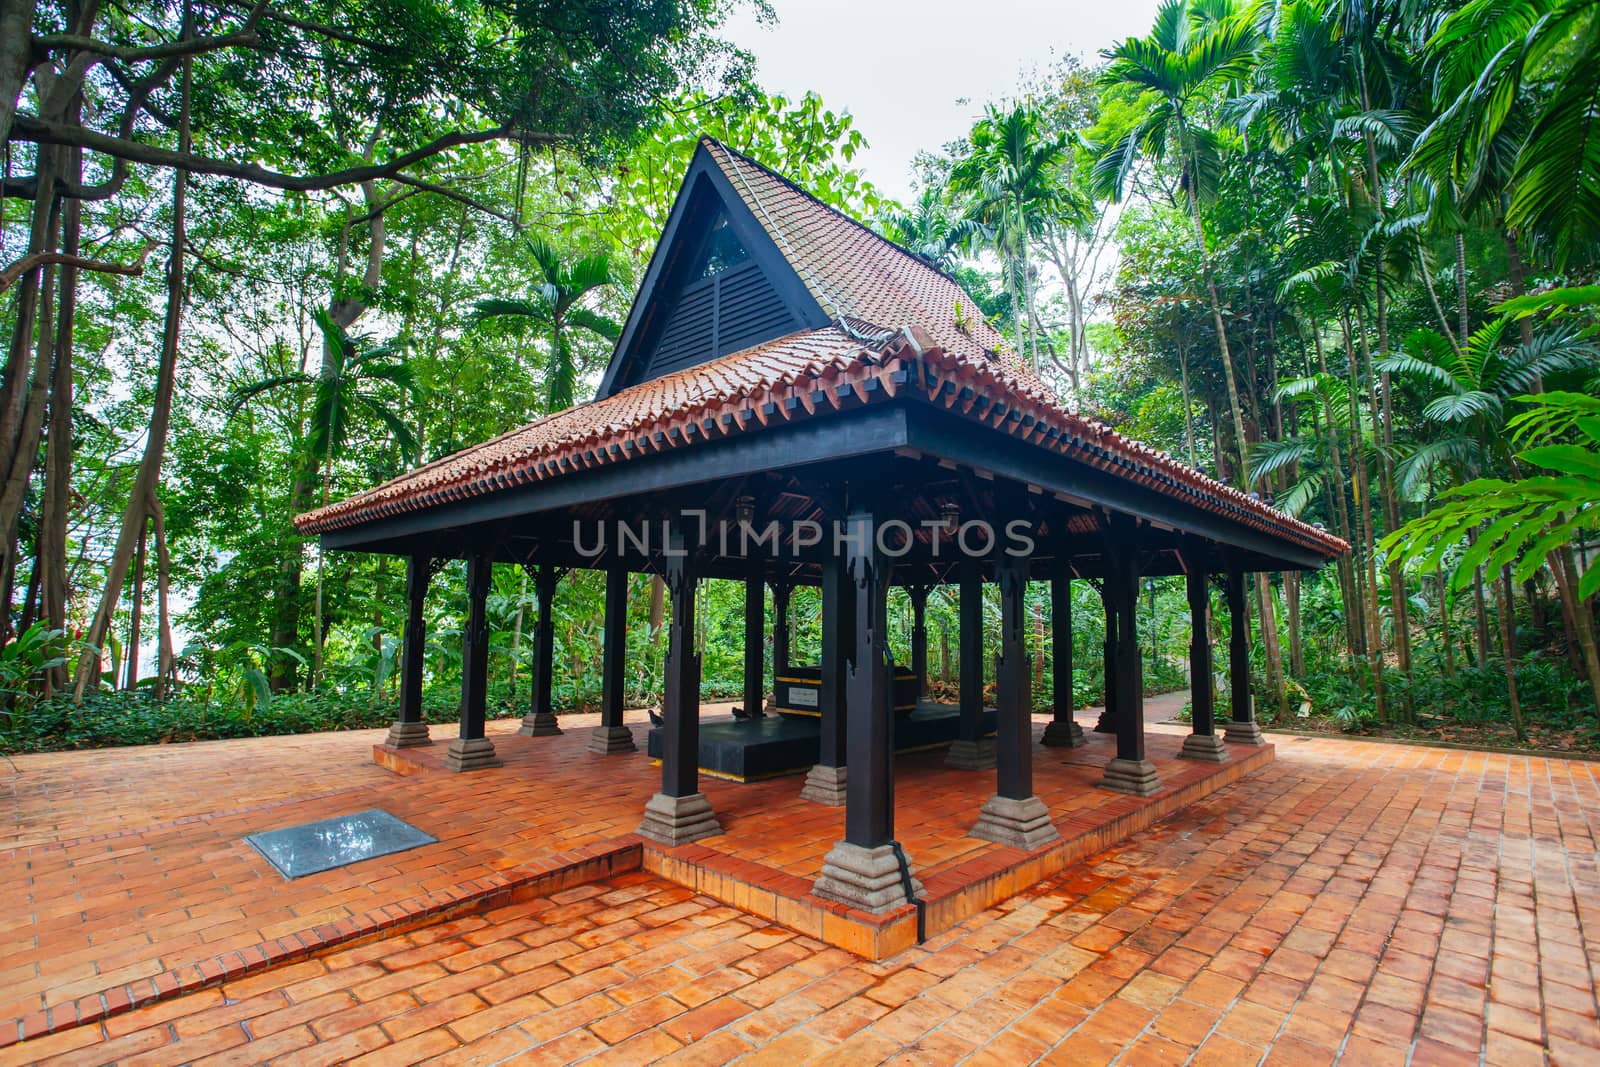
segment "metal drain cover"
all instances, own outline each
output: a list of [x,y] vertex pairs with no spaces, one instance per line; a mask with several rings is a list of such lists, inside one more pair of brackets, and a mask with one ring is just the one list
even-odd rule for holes
[[289,880],[436,842],[436,838],[380,809],[369,810],[247,836],[244,840]]

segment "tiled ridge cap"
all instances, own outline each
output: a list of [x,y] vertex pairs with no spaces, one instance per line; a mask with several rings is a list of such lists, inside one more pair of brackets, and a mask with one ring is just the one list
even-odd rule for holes
[[[1050,391],[996,363],[949,354],[919,327],[906,327],[876,352],[856,344],[841,345],[842,335],[828,339],[835,347],[832,357],[808,359],[798,370],[765,372],[724,392],[710,392],[664,408],[633,424],[602,423],[565,438],[543,442],[477,467],[470,475],[408,495],[395,493],[413,479],[407,476],[295,520],[301,532],[322,532],[469,498],[579,470],[681,447],[699,438],[716,438],[841,407],[846,394],[865,404],[876,394],[891,398],[909,385],[908,393],[1125,480],[1332,556],[1349,552],[1345,541],[1189,468],[1167,454],[1134,441],[1099,422],[1065,410]],[[718,363],[731,367],[782,347],[772,342],[694,369],[696,374],[715,373]],[[830,333],[824,330],[790,336],[789,341]],[[499,441],[545,423],[546,419],[494,440]],[[386,488],[391,497],[373,499]]]
[[940,275],[952,285],[965,292],[960,283],[953,275],[936,264],[910,250],[847,213],[825,202],[788,177],[735,148],[707,134],[702,134],[700,139],[707,147],[725,152],[737,162],[757,169],[801,196],[816,207],[835,216],[902,255],[914,266]]

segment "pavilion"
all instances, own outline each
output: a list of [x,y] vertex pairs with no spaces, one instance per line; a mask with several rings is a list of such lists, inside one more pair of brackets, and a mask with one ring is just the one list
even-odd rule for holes
[[[746,582],[745,708],[763,706],[764,589],[775,591],[775,664],[787,666],[786,597],[799,584],[821,588],[820,752],[794,802],[844,805],[844,837],[828,855],[815,894],[878,914],[914,898],[917,881],[894,832],[892,668],[885,622],[889,586],[904,586],[914,607],[913,673],[926,677],[925,598],[936,584],[959,585],[960,722],[949,765],[996,775],[994,794],[973,817],[973,835],[1028,850],[1051,842],[1057,831],[1032,786],[1031,696],[1022,607],[1027,581],[1050,583],[1056,699],[1045,745],[1082,743],[1071,709],[1071,580],[1089,580],[1102,592],[1106,618],[1106,729],[1117,737],[1102,785],[1144,797],[1161,786],[1146,752],[1135,599],[1141,577],[1185,574],[1193,620],[1192,677],[1212,676],[1208,621],[1211,581],[1222,584],[1230,611],[1231,744],[1262,744],[1250,703],[1244,576],[1256,572],[1315,569],[1348,550],[1343,541],[1072,412],[1018,359],[953,279],[722,143],[701,140],[595,398],[296,519],[328,549],[399,554],[409,559],[400,712],[388,741],[397,748],[430,742],[421,714],[424,594],[440,561],[465,558],[469,601],[459,735],[450,742],[445,765],[464,771],[496,764],[494,744],[486,737],[487,597],[494,562],[528,567],[539,602],[531,706],[520,733],[560,733],[551,699],[552,601],[558,580],[573,567],[606,572],[602,718],[588,746],[602,754],[634,749],[622,712],[628,573],[659,574],[669,589],[661,789],[644,807],[639,834],[670,847],[722,832],[699,785],[699,660],[693,647],[696,582],[709,576]],[[981,590],[996,582],[1002,609],[993,737],[984,736]],[[1185,758],[1225,762],[1208,684],[1195,687]]]

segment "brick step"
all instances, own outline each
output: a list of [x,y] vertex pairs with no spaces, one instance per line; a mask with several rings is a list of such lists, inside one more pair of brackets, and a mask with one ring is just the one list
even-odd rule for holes
[[499,872],[396,902],[377,909],[259,943],[192,964],[35,1011],[9,1022],[0,1021],[0,1048],[92,1023],[161,1001],[307,959],[328,950],[380,939],[490,909],[551,895],[566,889],[641,868],[642,840],[631,834],[551,855]]

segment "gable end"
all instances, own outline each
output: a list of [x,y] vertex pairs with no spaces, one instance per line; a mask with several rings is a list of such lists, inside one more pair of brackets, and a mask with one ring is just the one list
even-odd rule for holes
[[800,330],[824,326],[830,321],[781,251],[702,146],[692,161],[597,395],[602,398],[627,388]]

